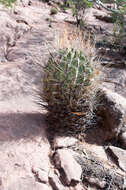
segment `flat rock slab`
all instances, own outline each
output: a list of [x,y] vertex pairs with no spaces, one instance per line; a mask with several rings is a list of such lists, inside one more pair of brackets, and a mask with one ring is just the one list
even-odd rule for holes
[[[12,13],[11,11],[2,9],[0,16],[1,20],[2,29],[0,29],[0,90],[0,112],[29,112],[29,113],[33,112],[40,111],[40,110],[35,102],[37,98],[38,92],[42,87],[42,65],[44,65],[48,58],[50,46],[53,41],[54,37],[53,29],[48,27],[48,23],[46,19],[49,15],[49,7],[45,7],[47,6],[41,2],[37,1],[36,4],[32,6],[28,6],[24,7],[20,6],[15,6],[15,10],[17,14]],[[37,3],[37,2],[39,3],[39,7]],[[3,16],[5,19],[4,21]]]
[[0,168],[1,190],[9,190],[14,189],[19,190],[24,189],[22,190],[29,189],[33,189],[37,190],[39,189],[37,184],[38,182],[33,173],[32,170],[33,167],[44,171],[49,172],[50,166],[49,158],[50,148],[45,132],[45,124],[41,114],[33,114],[13,113],[11,114],[0,114]]
[[114,157],[115,162],[117,162],[119,167],[124,171],[126,172],[126,150],[124,150],[120,148],[112,146],[109,146],[107,150],[109,151],[110,155],[110,157],[111,155],[113,159]]
[[6,63],[5,65],[1,65],[0,68],[0,112],[4,113],[9,112],[21,112],[26,113],[37,112],[41,110],[37,103],[37,102],[41,101],[38,98],[38,92],[41,88],[41,84],[42,72],[39,66],[32,64],[25,62],[27,63],[10,62],[12,63]]
[[[0,6],[0,25],[2,26],[0,30],[0,103],[0,190],[51,190],[51,188],[48,184],[48,175],[51,165],[49,160],[50,146],[46,134],[46,126],[42,109],[37,103],[39,102],[38,95],[41,89],[42,71],[41,65],[43,65],[48,57],[48,49],[45,45],[46,42],[51,43],[53,40],[53,34],[48,26],[46,19],[48,16],[49,8],[41,2],[37,1],[38,3],[31,6],[24,7],[20,5],[15,5],[15,15],[11,9],[5,9]],[[39,171],[39,173],[33,173],[33,167],[35,171]],[[43,172],[46,177],[41,176]]]
[[72,186],[75,186],[75,184],[78,184],[81,180],[82,169],[80,165],[77,163],[72,154],[70,150],[66,149],[59,149],[58,151],[57,149],[55,156],[54,155],[54,160],[55,164],[58,169],[62,169],[64,177],[63,175],[63,177],[64,183],[68,185],[68,186],[73,183],[74,185]]

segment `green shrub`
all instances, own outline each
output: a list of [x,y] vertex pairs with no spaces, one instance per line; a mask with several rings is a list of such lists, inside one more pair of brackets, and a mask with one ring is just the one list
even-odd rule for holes
[[54,7],[52,7],[50,11],[50,15],[54,15],[58,13],[58,10]]
[[69,7],[64,4],[61,4],[60,7],[62,10],[66,11],[68,8]]
[[124,43],[126,39],[126,21],[125,17],[126,13],[126,5],[124,6],[123,6],[120,8],[118,13],[114,13],[112,14],[114,22],[113,33],[113,42],[116,46],[117,45],[123,46],[123,43],[126,47],[126,43]]
[[7,6],[11,7],[14,2],[15,4],[16,0],[0,0],[0,3],[6,6]]
[[60,8],[65,11],[69,8],[71,7],[71,1],[69,0],[65,0],[60,4]]
[[79,25],[83,24],[83,16],[86,8],[88,8],[92,6],[92,3],[87,0],[69,0],[70,4],[72,5],[73,15],[76,19],[77,23],[77,25]]
[[98,65],[93,61],[93,57],[89,57],[85,55],[80,51],[74,49],[70,49],[66,48],[61,50],[55,55],[51,55],[49,59],[47,64],[44,69],[43,88],[42,100],[46,103],[46,107],[50,116],[51,120],[55,120],[58,126],[62,127],[66,127],[70,126],[72,127],[76,126],[80,127],[84,125],[86,121],[90,118],[93,108],[93,101],[95,94],[97,86],[97,82],[96,77],[98,73]]
[[114,8],[112,9],[111,7],[111,9],[106,7],[106,6],[103,2],[99,0],[100,1],[96,1],[96,3],[104,8],[109,11],[113,19],[113,23],[114,23],[113,29],[112,42],[115,47],[118,46],[118,47],[120,46],[122,50],[123,45],[124,46],[126,46],[125,42],[126,40],[126,0],[118,0],[114,1],[116,0],[110,1],[114,4]]

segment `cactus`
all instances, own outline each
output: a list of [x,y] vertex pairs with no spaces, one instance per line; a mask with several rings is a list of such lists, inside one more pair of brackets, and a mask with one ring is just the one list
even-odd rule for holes
[[93,102],[92,101],[93,95],[95,91],[96,84],[94,79],[97,72],[96,64],[94,63],[92,58],[85,55],[80,51],[74,49],[70,49],[66,48],[61,50],[55,55],[51,55],[49,59],[47,64],[44,69],[43,88],[43,92],[42,99],[48,104],[46,106],[50,116],[61,126],[65,127],[72,126],[79,126],[84,125],[85,121],[88,115],[90,115]]

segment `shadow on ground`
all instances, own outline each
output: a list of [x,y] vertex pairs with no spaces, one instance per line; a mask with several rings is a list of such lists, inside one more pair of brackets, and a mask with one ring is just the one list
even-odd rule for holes
[[32,137],[39,136],[41,136],[43,139],[43,141],[45,137],[46,138],[45,130],[46,126],[45,119],[45,115],[38,113],[12,113],[2,114],[1,112],[0,117],[0,141],[7,141],[25,139],[32,139]]

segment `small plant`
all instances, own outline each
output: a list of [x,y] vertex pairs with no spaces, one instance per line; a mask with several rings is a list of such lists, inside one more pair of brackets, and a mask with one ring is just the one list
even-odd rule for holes
[[83,25],[83,16],[85,12],[85,9],[88,8],[92,7],[92,3],[87,0],[69,0],[70,4],[72,5],[73,15],[76,19],[78,27],[80,24],[80,26]]
[[90,115],[93,109],[93,98],[94,98],[97,85],[96,84],[96,76],[98,73],[98,68],[93,60],[93,57],[89,57],[83,54],[82,52],[72,48],[65,48],[60,50],[55,55],[51,54],[47,64],[44,69],[43,88],[43,92],[42,99],[47,103],[46,107],[49,113],[51,120],[55,120],[59,127],[66,127],[70,126],[71,127],[77,126],[79,128],[84,125],[87,120],[89,120]]
[[54,15],[58,13],[58,10],[54,7],[52,7],[50,11],[50,15]]
[[114,26],[113,29],[113,43],[116,45],[120,45],[122,48],[123,44],[126,45],[124,42],[125,42],[126,36],[126,22],[125,18],[126,12],[126,7],[123,7],[121,8],[119,13],[113,13]]
[[69,0],[64,0],[63,3],[60,4],[60,8],[65,11],[69,8],[71,7],[71,1]]
[[110,2],[114,4],[114,8],[112,9],[111,7],[111,9],[106,7],[106,5],[99,0],[95,0],[96,3],[104,8],[108,11],[109,11],[110,15],[112,16],[114,25],[113,26],[112,43],[115,48],[119,48],[121,51],[126,45],[125,43],[126,39],[126,0],[114,0]]
[[66,11],[68,8],[69,7],[64,4],[61,4],[60,7],[63,11]]
[[17,1],[15,0],[0,0],[0,3],[6,6],[11,7],[13,6],[11,5]]

